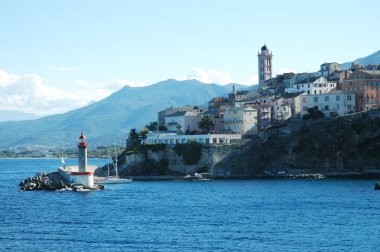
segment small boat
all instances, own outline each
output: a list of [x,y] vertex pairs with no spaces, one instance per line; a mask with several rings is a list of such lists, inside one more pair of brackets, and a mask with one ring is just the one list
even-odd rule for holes
[[132,182],[132,178],[120,178],[118,174],[117,156],[116,149],[116,145],[115,147],[115,161],[114,165],[115,169],[115,176],[109,176],[109,163],[108,166],[108,172],[107,177],[103,178],[97,178],[99,179],[95,182],[98,184],[117,184],[130,183]]

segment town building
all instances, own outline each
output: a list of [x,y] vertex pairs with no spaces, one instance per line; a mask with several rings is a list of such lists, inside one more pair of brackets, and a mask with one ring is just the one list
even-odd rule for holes
[[223,114],[223,118],[224,132],[229,132],[241,134],[250,133],[257,133],[257,123],[258,117],[257,110],[251,107],[238,107],[236,108],[226,108]]
[[283,97],[284,101],[290,105],[291,113],[291,117],[293,118],[300,119],[301,115],[301,108],[302,110],[301,101],[301,93],[285,93]]
[[302,107],[301,116],[308,114],[307,109],[310,108],[321,111],[326,117],[333,116],[337,116],[346,115],[355,112],[355,92],[344,92],[337,90],[335,90],[328,93],[320,94],[301,94],[301,105]]
[[333,62],[331,63],[327,63],[321,64],[320,69],[321,75],[326,78],[329,79],[330,76],[336,71],[340,71],[340,64],[336,63],[337,62]]
[[273,115],[273,119],[277,121],[282,121],[287,120],[292,117],[292,112],[290,104],[287,101],[287,100],[282,97],[280,98],[279,98],[272,103],[274,104],[273,111],[274,111]]
[[195,106],[185,105],[186,106],[172,107],[168,108],[158,112],[158,124],[160,125],[164,125],[166,124],[165,121],[166,116],[179,112],[189,111],[198,114],[203,113],[203,112],[205,109],[199,106]]
[[210,133],[217,134],[221,134],[223,131],[223,110],[213,109],[215,110],[209,110],[203,113],[203,116],[208,116],[212,119],[213,125],[211,128]]
[[213,134],[191,135],[186,135],[174,133],[159,133],[149,131],[146,138],[142,142],[142,144],[167,144],[171,145],[180,144],[184,144],[192,141],[197,142],[201,144],[230,144],[242,138],[240,134]]
[[342,81],[341,86],[342,91],[348,92],[352,92],[356,94],[356,112],[365,111],[380,107],[380,70],[356,70],[350,74],[349,78]]
[[199,131],[198,124],[199,119],[202,115],[189,111],[180,111],[172,114],[167,115],[165,118],[165,127],[166,125],[168,131],[177,132],[185,132],[190,133],[195,131]]
[[323,94],[335,89],[337,85],[335,81],[329,81],[324,77],[312,77],[314,78],[309,78],[291,85],[291,87],[286,89],[285,90],[286,93],[297,93],[316,94]]
[[272,78],[272,70],[273,72],[272,65],[272,56],[273,58],[272,52],[268,49],[266,45],[264,44],[265,45],[261,47],[261,52],[258,53],[258,69],[259,83],[259,87],[265,86],[264,85],[266,80]]

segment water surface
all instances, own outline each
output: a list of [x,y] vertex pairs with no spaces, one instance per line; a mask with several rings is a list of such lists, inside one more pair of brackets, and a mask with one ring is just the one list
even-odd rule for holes
[[[103,191],[81,193],[67,192],[18,191],[18,182],[40,171],[54,171],[60,164],[60,159],[0,159],[0,251],[182,251],[379,251],[380,220],[378,216],[380,204],[380,192],[373,190],[374,180],[239,180],[191,182],[134,182],[130,184],[110,185]],[[103,165],[107,160],[91,159],[88,164]],[[67,160],[68,165],[74,164],[77,160]]]

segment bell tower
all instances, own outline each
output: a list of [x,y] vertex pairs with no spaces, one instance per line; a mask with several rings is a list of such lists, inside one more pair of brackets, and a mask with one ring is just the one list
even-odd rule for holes
[[272,52],[270,52],[266,45],[266,44],[263,45],[261,49],[261,52],[258,53],[258,71],[259,83],[259,87],[261,87],[264,85],[265,81],[271,78],[272,78]]

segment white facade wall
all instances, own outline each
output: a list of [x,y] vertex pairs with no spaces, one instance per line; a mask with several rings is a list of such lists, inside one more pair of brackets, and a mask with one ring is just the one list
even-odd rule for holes
[[168,131],[177,131],[177,125],[180,125],[181,127],[182,132],[186,132],[188,129],[191,133],[193,131],[197,131],[199,130],[198,125],[198,115],[192,112],[188,112],[184,115],[174,116],[169,116],[165,117],[165,124],[168,129]]
[[243,134],[249,131],[253,133],[257,132],[257,110],[253,108],[249,107],[240,107],[238,108],[229,108],[225,110],[223,114],[224,130],[226,132],[235,132],[233,133]]
[[188,142],[193,141],[203,144],[227,144],[231,143],[235,140],[241,139],[241,134],[214,134],[192,135],[178,135],[174,133],[159,133],[149,132],[146,139],[141,143],[146,144],[167,144],[171,145],[178,144],[184,144]]
[[317,109],[324,113],[326,117],[333,115],[345,115],[350,112],[355,111],[355,93],[335,92],[323,94],[312,95],[314,94],[308,95],[305,94],[301,95],[301,102],[302,106],[301,117],[307,113],[308,115],[307,108],[312,108]]
[[94,181],[93,174],[89,175],[72,175],[71,173],[70,178],[70,182],[77,184],[81,184],[87,187],[94,187]]
[[286,88],[285,91],[287,93],[296,93],[317,94],[324,94],[336,89],[337,85],[336,82],[328,81],[324,77],[320,77],[320,78],[313,82],[307,83],[300,83],[292,84],[290,88]]
[[292,115],[291,107],[288,103],[287,104],[283,98],[281,98],[274,102],[274,119],[277,120],[285,120],[289,119]]

